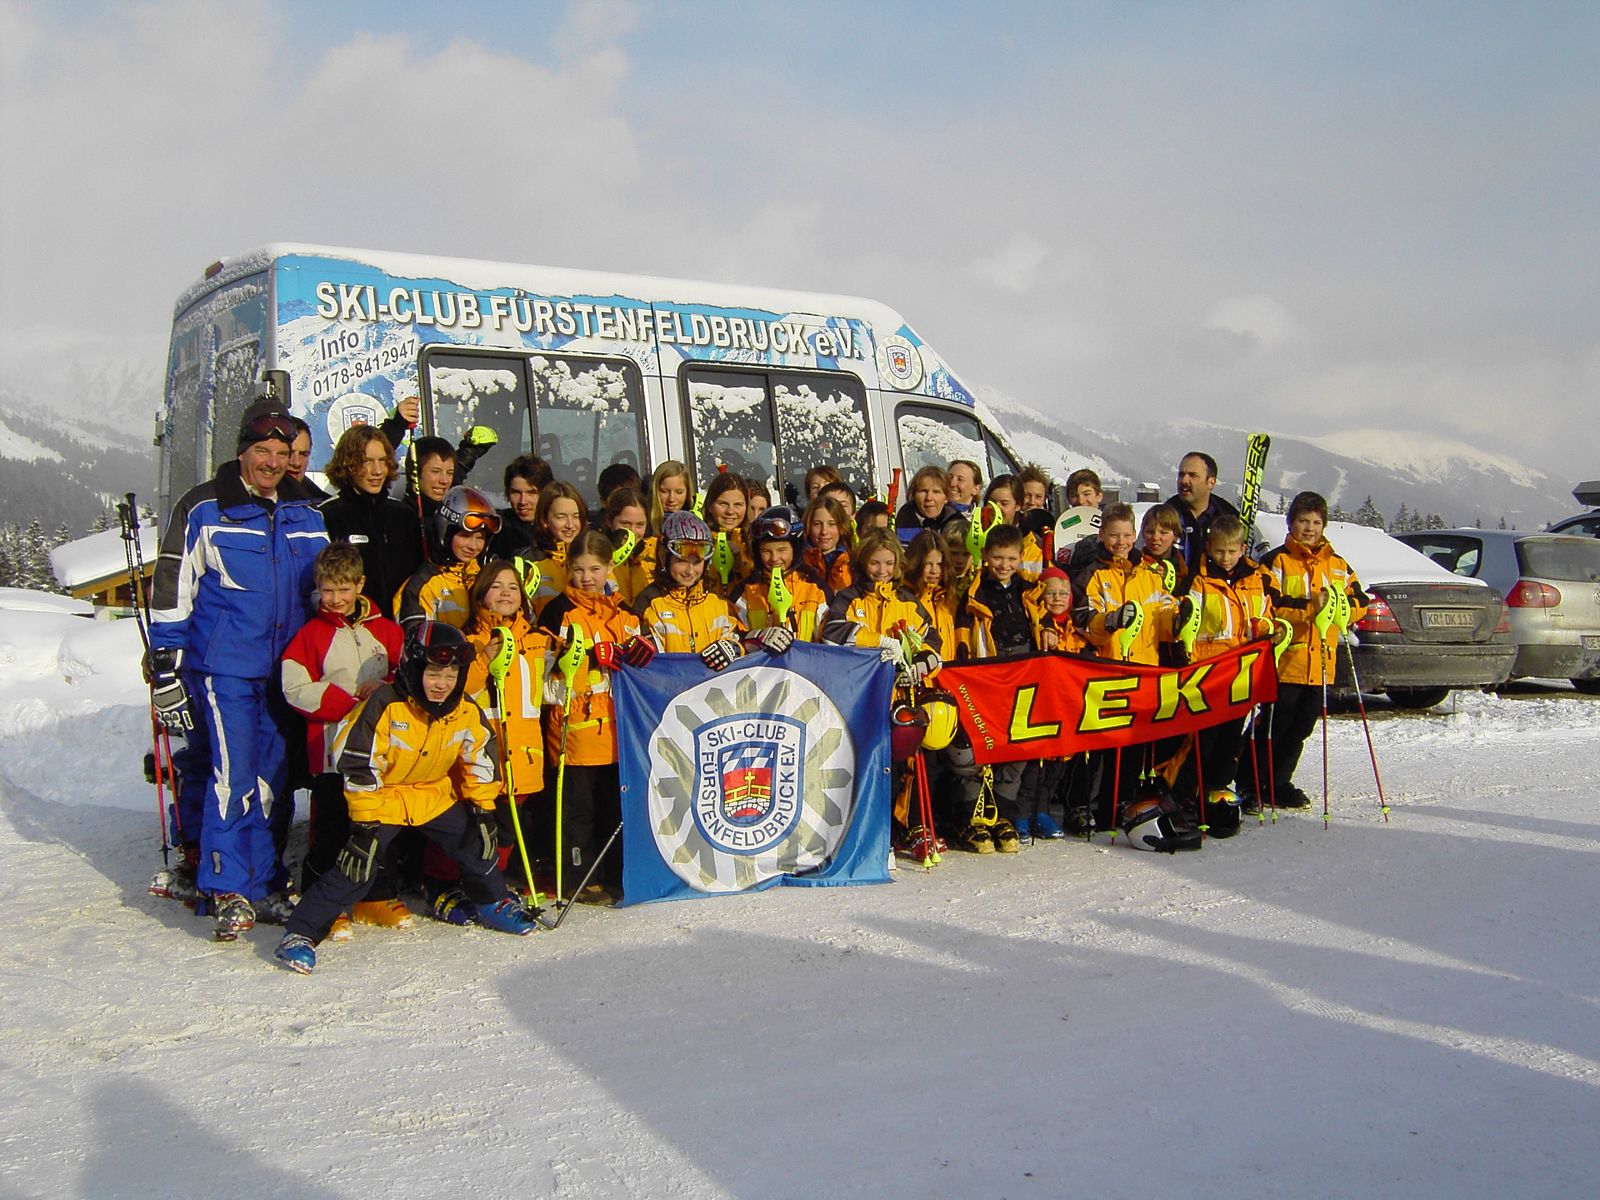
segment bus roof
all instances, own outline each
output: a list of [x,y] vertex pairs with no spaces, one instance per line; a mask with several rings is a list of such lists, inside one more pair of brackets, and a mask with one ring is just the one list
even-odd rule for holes
[[175,304],[175,319],[207,294],[237,279],[269,270],[280,258],[299,256],[343,259],[401,278],[440,278],[468,289],[520,288],[534,293],[620,295],[643,299],[729,307],[742,307],[854,317],[867,321],[883,332],[896,332],[907,324],[897,311],[881,302],[860,297],[707,281],[386,251],[292,243],[271,243],[242,254],[225,257],[207,268],[204,276],[184,291]]

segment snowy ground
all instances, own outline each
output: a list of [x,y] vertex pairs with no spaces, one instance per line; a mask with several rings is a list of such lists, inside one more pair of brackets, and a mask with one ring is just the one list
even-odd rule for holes
[[1600,1161],[1600,829],[1595,700],[1550,687],[1459,699],[1455,711],[1378,715],[1374,729],[1394,814],[1382,825],[1358,722],[1332,722],[1335,822],[1296,815],[1177,859],[1072,842],[1031,847],[1011,861],[953,854],[931,874],[900,870],[897,883],[575,913],[559,932],[523,940],[426,923],[404,934],[362,929],[353,944],[326,947],[317,975],[301,979],[271,964],[274,929],[222,948],[185,908],[144,894],[155,860],[152,794],[137,773],[144,733],[129,625],[103,626],[52,613],[0,613],[0,969],[6,984],[0,1063],[0,1195],[352,1197],[405,1195],[1098,1197],[1565,1196],[1589,1193]]

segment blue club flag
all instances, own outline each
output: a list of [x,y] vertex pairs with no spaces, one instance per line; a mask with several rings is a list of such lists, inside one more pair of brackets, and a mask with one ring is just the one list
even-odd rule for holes
[[781,656],[756,650],[720,673],[710,671],[695,654],[659,654],[646,669],[621,669],[611,677],[617,711],[624,834],[624,903],[754,890],[781,885],[820,886],[887,882],[890,826],[889,710],[894,671],[872,650],[797,642]]

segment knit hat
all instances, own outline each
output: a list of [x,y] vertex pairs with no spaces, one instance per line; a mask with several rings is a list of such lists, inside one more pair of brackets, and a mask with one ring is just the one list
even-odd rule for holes
[[295,422],[279,401],[264,399],[252,403],[244,412],[240,428],[236,453],[242,454],[249,446],[268,439],[280,440],[286,445],[292,445],[295,434]]

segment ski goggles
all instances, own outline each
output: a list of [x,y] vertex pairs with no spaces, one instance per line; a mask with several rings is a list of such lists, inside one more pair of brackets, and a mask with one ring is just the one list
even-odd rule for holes
[[279,413],[265,413],[245,423],[241,431],[240,442],[253,443],[269,439],[280,440],[288,444],[293,442],[296,431],[292,420],[286,415]]
[[498,514],[469,511],[460,516],[455,522],[462,531],[470,533],[481,532],[491,536],[501,529],[501,519]]
[[710,552],[711,544],[706,541],[682,539],[674,539],[667,542],[667,549],[670,555],[677,558],[690,561],[699,561],[705,559]]
[[435,666],[453,666],[464,667],[471,663],[474,656],[473,648],[469,645],[458,645],[450,644],[425,647],[424,654],[426,663]]
[[798,523],[793,523],[782,518],[763,519],[754,532],[754,539],[762,541],[787,539],[794,535],[799,529]]

